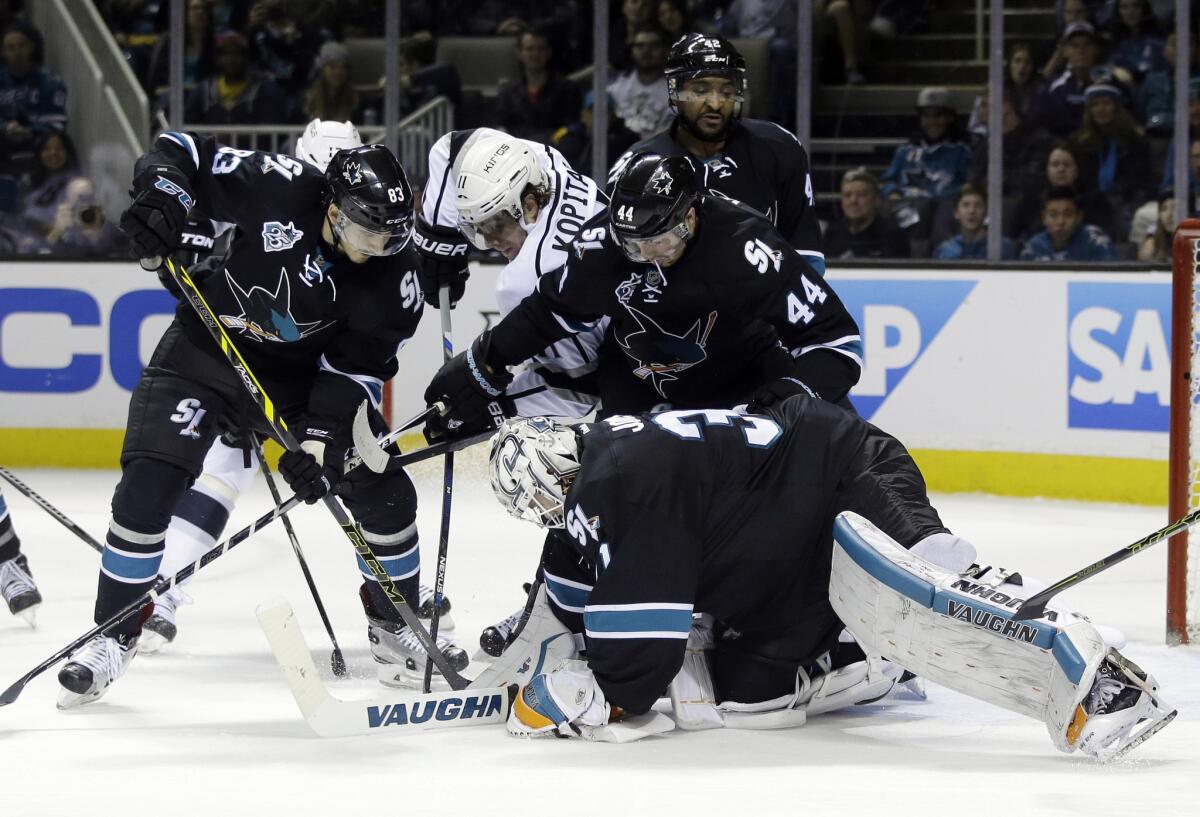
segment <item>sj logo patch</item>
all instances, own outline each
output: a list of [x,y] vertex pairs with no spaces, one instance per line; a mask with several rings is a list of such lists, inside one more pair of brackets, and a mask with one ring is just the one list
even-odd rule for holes
[[264,223],[262,232],[264,252],[275,252],[290,249],[304,236],[303,231],[296,229],[292,221],[285,225],[277,221]]

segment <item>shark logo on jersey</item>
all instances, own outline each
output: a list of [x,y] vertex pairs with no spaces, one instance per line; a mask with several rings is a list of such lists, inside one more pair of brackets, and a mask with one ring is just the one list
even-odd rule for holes
[[304,235],[303,231],[296,229],[291,221],[286,224],[276,221],[263,223],[262,235],[264,252],[276,252],[291,249]]
[[660,166],[652,175],[649,182],[654,192],[659,195],[670,196],[674,180],[664,168]]
[[638,326],[637,330],[617,339],[618,343],[629,358],[636,364],[633,373],[643,380],[647,379],[660,395],[667,399],[665,384],[678,379],[677,374],[702,362],[707,358],[706,343],[719,314],[714,310],[708,314],[707,319],[699,319],[683,334],[675,334],[666,330],[650,317],[627,303],[622,303]]
[[257,341],[288,342],[298,341],[332,325],[333,322],[297,322],[291,313],[291,290],[286,268],[281,268],[278,284],[273,294],[260,286],[252,286],[248,291],[243,289],[226,270],[226,279],[242,310],[241,316],[221,315],[220,319],[224,325]]

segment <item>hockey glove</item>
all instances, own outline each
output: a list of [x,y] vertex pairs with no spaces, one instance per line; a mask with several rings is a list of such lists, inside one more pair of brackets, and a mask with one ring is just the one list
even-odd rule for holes
[[462,297],[469,277],[468,261],[469,245],[458,230],[429,224],[422,218],[418,216],[415,239],[421,259],[420,280],[427,304],[440,309],[440,291],[443,286],[449,286],[452,309]]
[[312,504],[333,491],[342,475],[346,446],[334,443],[334,435],[323,427],[306,427],[299,451],[287,451],[280,457],[278,470],[297,497],[308,504]]
[[526,686],[522,687],[513,703],[507,722],[507,732],[515,737],[574,736],[589,738],[591,731],[608,723],[613,712],[585,661],[568,660],[551,672],[537,675]]
[[802,381],[793,377],[781,377],[769,381],[758,387],[752,395],[747,406],[747,413],[754,414],[762,413],[766,409],[800,393],[816,398],[821,397]]
[[120,218],[120,228],[129,237],[140,258],[164,257],[176,247],[188,215],[194,203],[189,181],[178,169],[168,166],[154,166],[145,169],[134,179],[133,202]]
[[504,398],[504,391],[513,378],[504,367],[493,368],[486,363],[490,339],[490,330],[481,334],[468,350],[446,362],[434,377],[424,395],[427,406],[440,402],[446,405],[446,412],[427,419],[425,434],[430,441],[467,436],[500,426],[506,414],[511,413],[511,403]]

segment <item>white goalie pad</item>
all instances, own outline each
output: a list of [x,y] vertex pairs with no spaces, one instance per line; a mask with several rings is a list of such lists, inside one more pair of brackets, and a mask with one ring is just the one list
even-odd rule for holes
[[497,687],[515,683],[523,686],[540,673],[546,672],[578,656],[575,637],[555,616],[548,605],[546,585],[542,583],[539,587],[526,624],[511,645],[471,683],[470,688]]
[[1024,600],[976,583],[908,552],[863,517],[845,511],[835,521],[830,603],[867,653],[876,652],[921,677],[963,693],[1045,722],[1055,746],[1066,753],[1074,750],[1078,734],[1067,735],[1077,705],[1087,693],[1108,648],[1095,628],[1085,620],[1048,611],[1047,617],[1029,621],[1012,621],[1012,613]]

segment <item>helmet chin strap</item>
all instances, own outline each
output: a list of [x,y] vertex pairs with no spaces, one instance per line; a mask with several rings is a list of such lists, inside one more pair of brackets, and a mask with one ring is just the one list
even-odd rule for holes
[[328,226],[332,240],[331,247],[337,252],[343,256],[349,258],[348,255],[341,245],[340,237],[333,222],[329,217],[328,207],[326,207],[325,217],[325,221]]

